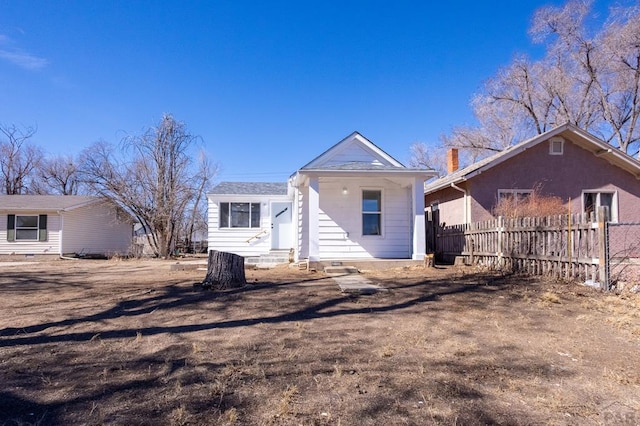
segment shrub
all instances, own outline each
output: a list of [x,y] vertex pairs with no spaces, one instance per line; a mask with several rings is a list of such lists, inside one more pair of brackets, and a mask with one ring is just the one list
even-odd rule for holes
[[541,217],[555,215],[563,215],[568,214],[568,209],[560,197],[544,195],[540,194],[540,187],[538,186],[524,198],[520,198],[515,196],[502,197],[493,209],[494,216],[501,216],[507,218],[532,217]]

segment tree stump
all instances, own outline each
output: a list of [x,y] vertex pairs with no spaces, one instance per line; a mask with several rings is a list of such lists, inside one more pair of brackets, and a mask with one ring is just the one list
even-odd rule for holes
[[218,290],[225,290],[235,288],[243,287],[246,283],[244,264],[244,257],[231,253],[213,250],[209,252],[208,261],[207,273],[202,285],[203,288]]

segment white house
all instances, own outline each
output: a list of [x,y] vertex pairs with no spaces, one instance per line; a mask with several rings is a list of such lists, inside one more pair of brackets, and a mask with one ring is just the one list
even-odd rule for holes
[[295,260],[306,259],[310,261],[360,259],[423,259],[425,254],[424,181],[436,175],[434,170],[408,168],[358,133],[354,132],[291,175],[288,182],[272,183],[222,182],[208,194],[209,222],[209,250],[227,251],[244,256],[254,256],[268,253],[273,250],[293,250]]
[[131,248],[132,238],[132,221],[130,216],[112,204],[98,197],[82,196],[32,195],[1,195],[0,200],[0,255],[51,255],[80,254],[98,254],[102,255],[127,254]]

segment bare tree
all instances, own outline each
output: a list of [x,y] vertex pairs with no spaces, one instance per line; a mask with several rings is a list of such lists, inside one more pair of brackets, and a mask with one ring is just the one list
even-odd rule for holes
[[207,204],[206,199],[203,199],[206,191],[217,172],[217,166],[210,162],[203,150],[199,152],[198,159],[198,171],[194,179],[197,184],[197,188],[195,188],[195,195],[191,203],[191,211],[186,218],[185,229],[183,233],[184,237],[185,245],[188,248],[192,247],[195,236],[199,235],[201,238],[207,229],[207,222],[206,218]]
[[33,180],[32,187],[32,192],[39,194],[76,195],[83,192],[82,187],[80,168],[79,163],[70,156],[59,156],[57,157],[43,159],[40,163],[37,172],[37,177]]
[[609,17],[600,29],[590,26],[591,1],[571,0],[561,7],[550,6],[539,9],[535,14],[530,31],[533,41],[545,44],[547,56],[534,62],[523,56],[518,56],[510,65],[499,70],[496,75],[485,82],[482,91],[473,97],[472,106],[478,125],[457,127],[442,139],[444,146],[454,146],[471,152],[472,157],[485,156],[527,138],[544,132],[558,125],[570,123],[590,131],[627,153],[636,154],[640,135],[640,6],[612,9]]
[[447,172],[446,159],[446,152],[444,148],[440,146],[429,146],[424,143],[417,142],[410,146],[410,150],[411,156],[409,160],[409,167],[426,168],[430,168],[436,170],[439,176],[443,176]]
[[613,13],[608,24],[600,35],[598,40],[602,46],[601,53],[601,62],[610,64],[612,72],[600,74],[598,81],[600,104],[604,120],[602,132],[608,141],[618,145],[624,152],[637,151],[637,147],[632,148],[632,144],[637,144],[640,140],[640,13],[637,7],[633,10],[617,9]]
[[36,132],[36,129],[32,127],[20,128],[14,125],[0,125],[0,172],[2,180],[3,192],[8,195],[24,194],[30,192],[30,185],[34,172],[38,166],[42,158],[42,150],[28,142]]
[[149,129],[141,135],[125,138],[122,142],[121,153],[126,155],[118,157],[117,152],[113,147],[103,142],[98,142],[83,152],[83,172],[84,180],[94,192],[111,199],[133,215],[144,228],[150,244],[158,256],[165,258],[171,255],[175,249],[180,227],[189,211],[189,206],[200,198],[199,192],[206,186],[202,182],[211,178],[193,171],[190,150],[199,138],[188,132],[184,123],[177,121],[170,115],[165,114],[157,126]]

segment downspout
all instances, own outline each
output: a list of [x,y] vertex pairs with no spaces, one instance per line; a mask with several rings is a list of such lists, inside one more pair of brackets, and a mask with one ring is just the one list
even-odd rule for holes
[[467,200],[468,194],[466,189],[459,188],[455,183],[451,183],[450,186],[454,189],[459,191],[463,193],[463,223],[465,224],[469,223],[468,216],[468,205]]

